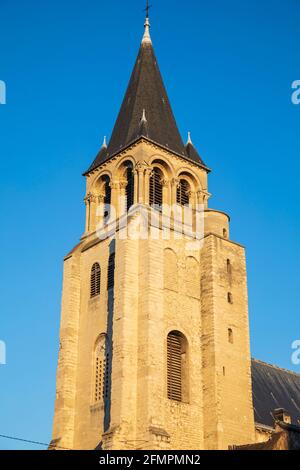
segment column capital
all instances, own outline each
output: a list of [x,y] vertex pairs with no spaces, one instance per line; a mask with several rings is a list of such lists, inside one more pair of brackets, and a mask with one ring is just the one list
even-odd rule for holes
[[171,182],[172,186],[175,186],[175,188],[178,188],[180,183],[180,179],[178,178],[172,178]]
[[137,163],[134,168],[134,172],[135,171],[138,173],[144,173],[146,171],[150,171],[151,173],[152,169],[151,166],[149,166],[147,162],[143,161],[144,162],[137,162]]
[[96,195],[90,192],[91,193],[88,193],[84,199],[84,203],[87,205],[91,203],[97,202],[96,201]]
[[160,180],[163,187],[168,187],[170,183],[170,180],[166,178],[163,178]]
[[110,183],[110,188],[114,190],[120,189],[121,185],[120,181],[118,180],[112,180]]
[[125,179],[121,179],[119,182],[119,189],[123,190],[127,188],[126,187],[128,186],[128,181]]
[[199,190],[196,193],[199,200],[200,201],[207,202],[210,198],[212,195],[208,192],[205,190],[201,190],[203,189]]
[[103,194],[101,194],[97,196],[97,201],[100,205],[100,203],[104,203],[105,197],[105,195]]

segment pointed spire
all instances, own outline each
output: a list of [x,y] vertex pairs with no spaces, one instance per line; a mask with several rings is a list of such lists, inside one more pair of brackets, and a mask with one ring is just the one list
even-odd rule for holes
[[106,140],[89,170],[91,171],[101,165],[108,159],[119,153],[128,146],[136,142],[139,138],[144,137],[178,155],[193,161],[198,164],[204,164],[192,143],[190,133],[188,137],[188,142],[185,146],[180,135],[168,96],[166,91],[152,44],[149,31],[150,26],[149,15],[149,2],[147,2],[146,12],[145,31],[138,55],[111,137],[106,148]]
[[150,23],[148,13],[147,11],[147,14],[144,26],[145,28],[145,30],[144,35],[142,40],[142,44],[152,44],[152,42],[150,34]]
[[103,143],[96,157],[96,158],[88,170],[88,172],[93,170],[98,167],[101,163],[107,159],[109,155],[108,151],[107,142],[106,136],[104,136]]
[[193,143],[191,137],[191,132],[188,132],[188,138],[185,148],[187,154],[190,159],[196,162],[200,162],[201,164],[205,165]]
[[121,108],[113,130],[111,138],[108,147],[109,154],[112,155],[124,148],[142,135],[180,155],[186,156],[185,148],[176,123],[155,55],[153,47],[142,43]]

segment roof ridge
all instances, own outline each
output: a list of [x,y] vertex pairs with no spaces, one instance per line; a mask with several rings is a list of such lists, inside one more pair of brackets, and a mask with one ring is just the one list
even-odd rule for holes
[[262,364],[273,368],[296,376],[300,378],[300,373],[295,372],[295,371],[284,368],[273,364],[268,363],[264,361],[253,358],[252,357],[252,362],[254,362]]

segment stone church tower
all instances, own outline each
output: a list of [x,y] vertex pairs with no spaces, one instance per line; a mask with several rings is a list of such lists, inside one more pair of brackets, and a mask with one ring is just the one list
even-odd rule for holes
[[[105,141],[94,162],[86,173],[86,228],[80,243],[65,257],[57,386],[52,447],[72,449],[165,449],[227,449],[229,445],[240,445],[254,442],[254,421],[252,400],[246,269],[244,247],[230,239],[229,218],[225,213],[208,208],[208,170],[189,137],[187,145],[182,142],[158,66],[149,32],[149,20],[147,16],[143,39],[127,91],[108,146]],[[180,219],[186,208],[191,216],[186,219],[184,237]],[[196,218],[203,222],[195,231]]]

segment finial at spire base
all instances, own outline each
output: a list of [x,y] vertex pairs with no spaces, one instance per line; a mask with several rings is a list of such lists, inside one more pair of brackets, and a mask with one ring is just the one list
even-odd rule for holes
[[141,123],[144,123],[142,122],[146,123],[147,122],[146,113],[145,109],[143,109],[143,115],[142,113]]
[[104,136],[103,145],[102,143],[102,148],[107,148],[107,143],[106,136]]
[[145,24],[144,23],[145,30],[144,35],[142,40],[142,44],[152,44],[152,42],[150,34],[150,24],[149,17],[146,17]]
[[188,132],[188,137],[187,144],[186,145],[190,144],[193,145],[191,138],[191,132]]

